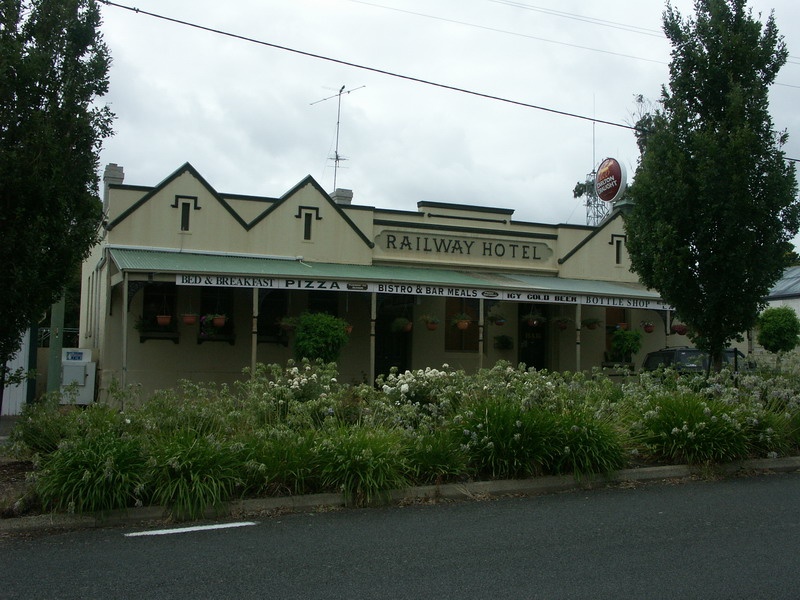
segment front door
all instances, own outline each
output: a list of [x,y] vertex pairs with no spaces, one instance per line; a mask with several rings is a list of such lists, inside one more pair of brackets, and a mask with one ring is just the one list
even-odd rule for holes
[[410,368],[411,343],[413,332],[413,325],[410,331],[395,327],[396,319],[401,318],[412,319],[413,313],[414,297],[405,295],[379,294],[377,298],[377,303],[375,351],[375,370],[374,377],[388,374],[391,367],[397,367],[399,371],[403,372]]
[[533,367],[539,370],[546,368],[547,328],[546,318],[548,313],[546,305],[519,304],[519,325],[518,338],[519,342],[518,361],[525,364],[528,368]]

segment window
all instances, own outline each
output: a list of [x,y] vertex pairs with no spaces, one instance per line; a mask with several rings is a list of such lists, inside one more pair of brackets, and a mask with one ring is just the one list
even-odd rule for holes
[[[220,340],[234,343],[234,329],[233,325],[234,303],[233,289],[218,287],[202,287],[201,292],[201,314],[198,341],[211,340]],[[213,316],[222,317],[215,320]]]
[[326,291],[311,291],[308,296],[308,311],[315,312],[326,313],[338,318],[339,293]]
[[269,342],[282,342],[286,341],[286,336],[280,327],[279,322],[283,317],[287,316],[288,310],[288,292],[285,290],[277,290],[261,289],[259,293],[258,334],[260,341]]
[[141,319],[141,330],[157,330],[175,325],[176,283],[166,283],[154,282],[143,286],[143,303]]
[[190,214],[191,206],[189,202],[181,202],[181,217],[180,230],[183,232],[188,232],[190,229]]
[[312,237],[312,225],[315,220],[323,220],[319,213],[320,212],[318,207],[300,206],[296,215],[295,218],[302,220],[303,236],[303,241],[311,241]]
[[174,201],[171,205],[172,208],[178,209],[179,227],[179,231],[182,232],[187,233],[191,231],[191,214],[192,210],[200,210],[200,208],[197,197],[189,196],[176,195]]
[[[479,299],[446,298],[446,321],[445,350],[453,352],[478,352],[478,329]],[[452,325],[453,318],[460,314],[467,314],[470,318],[470,323],[464,330]]]

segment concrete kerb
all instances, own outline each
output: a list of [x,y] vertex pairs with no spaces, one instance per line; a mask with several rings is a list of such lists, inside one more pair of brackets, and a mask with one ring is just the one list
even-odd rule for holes
[[[572,476],[552,476],[521,480],[484,481],[414,487],[390,492],[389,503],[396,504],[444,500],[472,500],[510,495],[533,496],[628,482],[641,483],[687,478],[696,475],[708,475],[708,468],[683,465],[626,469],[609,476],[592,476],[578,480]],[[46,530],[64,530],[125,525],[147,527],[169,522],[168,512],[162,507],[144,507],[93,515],[48,514],[0,520],[0,533]],[[210,519],[240,518],[246,516],[291,513],[316,512],[341,509],[347,505],[343,494],[326,493],[309,495],[256,499],[245,499],[228,503],[221,512],[209,512],[205,515]],[[800,472],[800,456],[787,458],[746,460],[713,467],[712,471],[727,476],[760,472]]]

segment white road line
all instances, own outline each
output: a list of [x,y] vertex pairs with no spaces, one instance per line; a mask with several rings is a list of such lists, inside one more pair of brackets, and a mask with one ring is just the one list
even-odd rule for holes
[[126,533],[124,537],[131,537],[150,536],[163,535],[178,534],[191,532],[230,528],[242,527],[256,525],[256,522],[236,522],[230,523],[201,526],[195,526],[179,528],[165,529]]

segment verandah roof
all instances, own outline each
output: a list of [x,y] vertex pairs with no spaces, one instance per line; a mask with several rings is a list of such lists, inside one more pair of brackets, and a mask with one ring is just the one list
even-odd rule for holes
[[[433,289],[444,287],[484,291],[479,296],[522,301],[560,301],[571,303],[610,305],[606,302],[592,302],[590,298],[643,300],[635,305],[645,308],[664,308],[657,293],[627,283],[563,278],[552,276],[532,275],[516,272],[490,272],[394,265],[361,265],[307,262],[301,260],[264,257],[110,247],[110,257],[121,271],[132,273],[172,273],[176,274],[249,278],[273,278],[297,280],[332,281],[344,283],[363,283],[370,286],[363,291],[384,291],[403,292],[395,289],[388,290],[374,287],[382,285],[423,286]],[[247,280],[242,280],[238,285],[248,287]],[[339,287],[343,292],[356,287]],[[568,297],[562,300],[554,300],[561,295]],[[418,294],[427,295],[424,288]],[[434,293],[429,295],[453,295]],[[524,295],[517,298],[515,292]],[[493,296],[495,290],[499,295]]]

